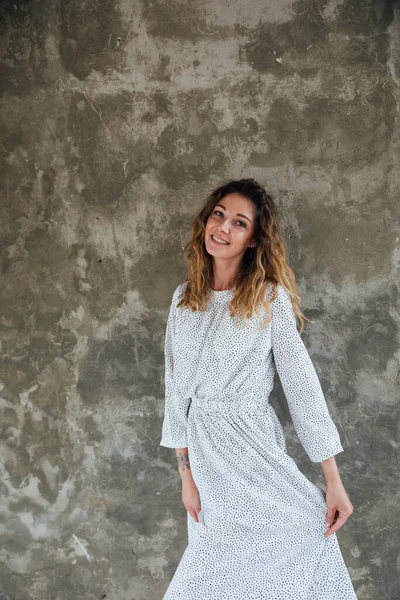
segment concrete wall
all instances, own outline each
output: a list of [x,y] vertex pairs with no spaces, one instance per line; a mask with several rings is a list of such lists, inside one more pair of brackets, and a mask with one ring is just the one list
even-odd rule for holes
[[[0,600],[160,600],[186,544],[186,518],[173,451],[159,447],[163,409],[163,347],[165,323],[172,292],[185,275],[182,251],[194,213],[212,188],[228,177],[253,176],[265,184],[279,206],[307,317],[312,319],[304,335],[346,449],[337,462],[355,511],[338,537],[360,599],[395,600],[400,575],[398,458],[399,446],[399,123],[400,7],[395,3],[366,0],[272,0],[268,2],[225,0],[190,2],[183,0],[3,0],[0,7],[1,133],[1,417]],[[292,429],[278,382],[272,402],[285,424],[290,450],[308,477],[323,483],[320,466],[309,463]]]

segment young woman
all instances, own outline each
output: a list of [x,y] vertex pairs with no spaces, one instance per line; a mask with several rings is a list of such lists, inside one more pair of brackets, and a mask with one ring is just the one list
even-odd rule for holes
[[[352,600],[357,598],[335,534],[354,511],[336,466],[335,455],[343,451],[338,431],[330,416],[316,371],[300,335],[306,318],[301,312],[295,277],[289,265],[274,203],[263,187],[251,178],[228,182],[211,193],[194,221],[191,238],[185,247],[185,257],[189,265],[186,279],[174,292],[167,322],[165,342],[165,411],[160,445],[175,449],[182,482],[182,500],[187,511],[188,545],[162,600]],[[326,478],[326,493],[310,481],[287,453],[282,426],[268,398],[273,387],[275,370],[279,375],[296,432],[311,461],[320,463]],[[300,334],[296,325],[296,314],[301,322]]]

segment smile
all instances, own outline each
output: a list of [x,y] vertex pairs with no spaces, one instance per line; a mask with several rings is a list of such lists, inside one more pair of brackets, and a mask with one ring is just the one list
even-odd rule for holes
[[216,243],[225,245],[229,245],[229,242],[227,242],[223,240],[222,239],[217,237],[212,234],[211,233],[211,237]]

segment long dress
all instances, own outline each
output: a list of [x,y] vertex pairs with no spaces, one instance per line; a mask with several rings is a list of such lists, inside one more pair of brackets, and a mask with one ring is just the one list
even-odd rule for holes
[[326,511],[325,492],[307,478],[287,452],[282,425],[268,399],[278,372],[296,433],[311,461],[320,462],[343,451],[338,431],[330,415],[315,368],[297,329],[295,314],[286,288],[279,284],[276,297],[272,304],[272,320],[264,330],[260,326],[260,318],[253,315],[247,327],[237,326],[227,311],[233,290],[212,291],[207,310],[199,312],[176,306],[185,283],[181,283],[174,291],[166,327],[165,344],[165,406],[160,445],[170,448],[187,448],[193,479],[199,491],[201,507],[198,523],[187,510],[188,544],[162,600],[353,600],[357,598],[339,546],[336,533],[324,538]]

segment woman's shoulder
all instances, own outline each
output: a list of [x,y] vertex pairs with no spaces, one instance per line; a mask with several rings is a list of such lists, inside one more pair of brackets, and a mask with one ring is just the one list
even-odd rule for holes
[[287,288],[281,284],[276,284],[276,290],[274,299],[271,303],[272,312],[274,321],[278,321],[287,322],[291,321],[296,322],[296,318],[294,310],[293,305],[292,299]]
[[267,287],[266,296],[269,302],[273,305],[277,305],[283,302],[284,303],[291,300],[287,288],[283,285],[279,283],[274,283],[270,282]]
[[171,303],[175,306],[183,295],[187,282],[181,282],[175,289],[172,296],[172,300]]
[[276,318],[293,318],[294,314],[293,303],[290,294],[288,290],[284,285],[279,283],[272,284],[267,294],[268,300],[270,303],[273,315]]

